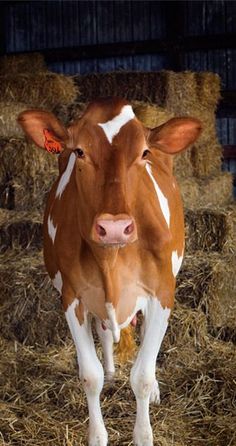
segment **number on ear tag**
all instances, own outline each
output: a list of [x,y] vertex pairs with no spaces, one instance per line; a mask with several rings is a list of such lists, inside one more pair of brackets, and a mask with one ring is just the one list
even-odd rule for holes
[[47,151],[51,153],[56,154],[60,153],[62,151],[62,147],[60,142],[56,140],[50,131],[46,129],[43,130],[43,131],[45,138],[44,146]]

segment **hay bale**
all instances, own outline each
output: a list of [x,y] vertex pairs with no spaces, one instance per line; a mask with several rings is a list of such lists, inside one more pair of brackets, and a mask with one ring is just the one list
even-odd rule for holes
[[9,249],[17,249],[21,248],[26,250],[42,249],[42,223],[43,219],[42,215],[38,212],[11,211],[3,209],[0,209],[0,253],[2,253]]
[[217,103],[220,97],[220,79],[218,75],[214,73],[196,73],[188,72],[176,73],[171,71],[149,72],[135,72],[119,71],[107,73],[96,73],[80,76],[73,77],[79,88],[81,94],[80,101],[91,101],[100,96],[120,96],[129,100],[133,100],[151,102],[166,108],[168,101],[168,107],[170,111],[179,114],[178,105],[184,101],[186,106],[190,107],[196,102],[209,110],[214,111]]
[[50,155],[45,151],[35,147],[33,144],[28,143],[23,140],[13,138],[8,140],[4,139],[0,140],[0,207],[10,209],[21,210],[25,210],[34,208],[41,209],[45,202],[45,198],[50,188],[58,173],[56,157]]
[[68,331],[63,312],[61,308],[61,302],[57,292],[53,289],[43,263],[42,253],[36,253],[23,255],[21,251],[9,251],[1,256],[0,273],[0,286],[1,290],[0,299],[1,304],[0,327],[0,332],[4,339],[12,340],[16,340],[26,345],[40,346],[47,345],[58,345],[64,342],[68,335]]
[[63,75],[51,73],[25,74],[10,75],[6,76],[0,75],[0,93],[1,101],[18,103],[19,102],[24,103],[32,107],[40,107],[48,109],[51,109],[62,104],[70,104],[75,100],[78,94],[78,90],[72,78]]
[[102,73],[96,73],[80,76],[74,76],[74,79],[81,92],[80,100],[83,102],[92,101],[98,97],[115,96],[125,97],[128,100],[132,100],[152,102],[161,106],[164,105],[165,99],[165,79],[166,75],[165,72],[136,72],[116,71],[118,72]]
[[17,120],[18,115],[23,111],[29,109],[31,105],[22,104],[24,103],[4,102],[0,102],[0,138],[22,138],[24,135],[22,130],[20,126],[18,125]]
[[6,55],[0,58],[0,75],[15,75],[25,73],[31,73],[35,74],[39,72],[43,72],[47,71],[47,67],[45,63],[43,55],[39,53],[27,53],[29,54],[24,54]]
[[178,279],[178,287],[176,295],[179,302],[188,308],[200,308],[206,315],[210,332],[214,329],[223,332],[230,333],[230,339],[236,341],[236,329],[235,325],[236,313],[236,303],[235,299],[236,285],[236,278],[235,274],[236,266],[236,257],[235,253],[222,256],[222,254],[214,253],[209,254],[199,251],[191,255],[186,255],[184,263]]
[[193,178],[188,178],[184,179],[180,177],[178,180],[185,208],[193,209],[197,207],[218,206],[223,206],[230,203],[233,199],[232,194],[232,175],[228,172],[223,172],[219,174],[214,176],[201,179]]
[[236,245],[236,208],[234,204],[230,206],[214,208],[202,208],[191,210],[185,210],[185,217],[186,245],[186,251],[189,253],[199,250],[207,252],[234,252]]

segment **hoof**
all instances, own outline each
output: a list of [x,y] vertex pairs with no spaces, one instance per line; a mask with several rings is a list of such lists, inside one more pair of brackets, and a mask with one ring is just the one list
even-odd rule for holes
[[160,404],[160,394],[159,385],[157,380],[155,380],[153,384],[153,385],[150,396],[150,403],[158,405]]

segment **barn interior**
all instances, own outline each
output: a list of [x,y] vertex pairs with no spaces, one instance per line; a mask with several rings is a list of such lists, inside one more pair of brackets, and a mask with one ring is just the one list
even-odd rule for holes
[[[42,151],[25,139],[16,121],[18,114],[28,108],[41,108],[54,112],[66,125],[82,113],[88,102],[99,96],[123,96],[131,102],[136,115],[147,127],[153,128],[176,116],[193,116],[205,122],[201,138],[187,151],[175,157],[175,171],[184,201],[186,228],[186,256],[177,281],[176,303],[157,363],[157,375],[161,389],[161,405],[150,407],[155,444],[159,446],[234,446],[236,442],[236,387],[235,382],[236,360],[235,352],[236,332],[236,207],[234,198],[236,185],[236,3],[232,1],[84,1],[59,0],[55,1],[0,1],[0,305],[0,396],[0,445],[61,446],[81,446],[86,444],[88,417],[85,397],[79,382],[75,351],[57,293],[52,287],[43,264],[42,247],[42,219],[47,194],[57,175],[57,159]],[[135,416],[135,401],[129,383],[131,359],[125,363],[117,363],[117,373],[113,384],[105,384],[102,396],[102,409],[112,446],[127,446],[132,444],[132,432]],[[135,335],[139,344],[139,332]]]

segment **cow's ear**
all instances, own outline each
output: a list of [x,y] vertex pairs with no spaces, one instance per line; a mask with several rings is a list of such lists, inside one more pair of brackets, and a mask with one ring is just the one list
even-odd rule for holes
[[55,153],[60,153],[65,146],[69,138],[69,135],[66,128],[63,125],[52,113],[46,111],[38,110],[28,110],[21,113],[18,118],[18,122],[21,126],[23,130],[30,139],[38,146],[45,149],[50,152]]
[[184,118],[173,118],[164,124],[158,127],[151,130],[148,136],[148,142],[151,147],[155,147],[166,153],[170,154],[174,154],[180,152],[185,149],[189,146],[194,143],[201,133],[202,127],[201,123],[198,119],[192,118],[182,117]]

